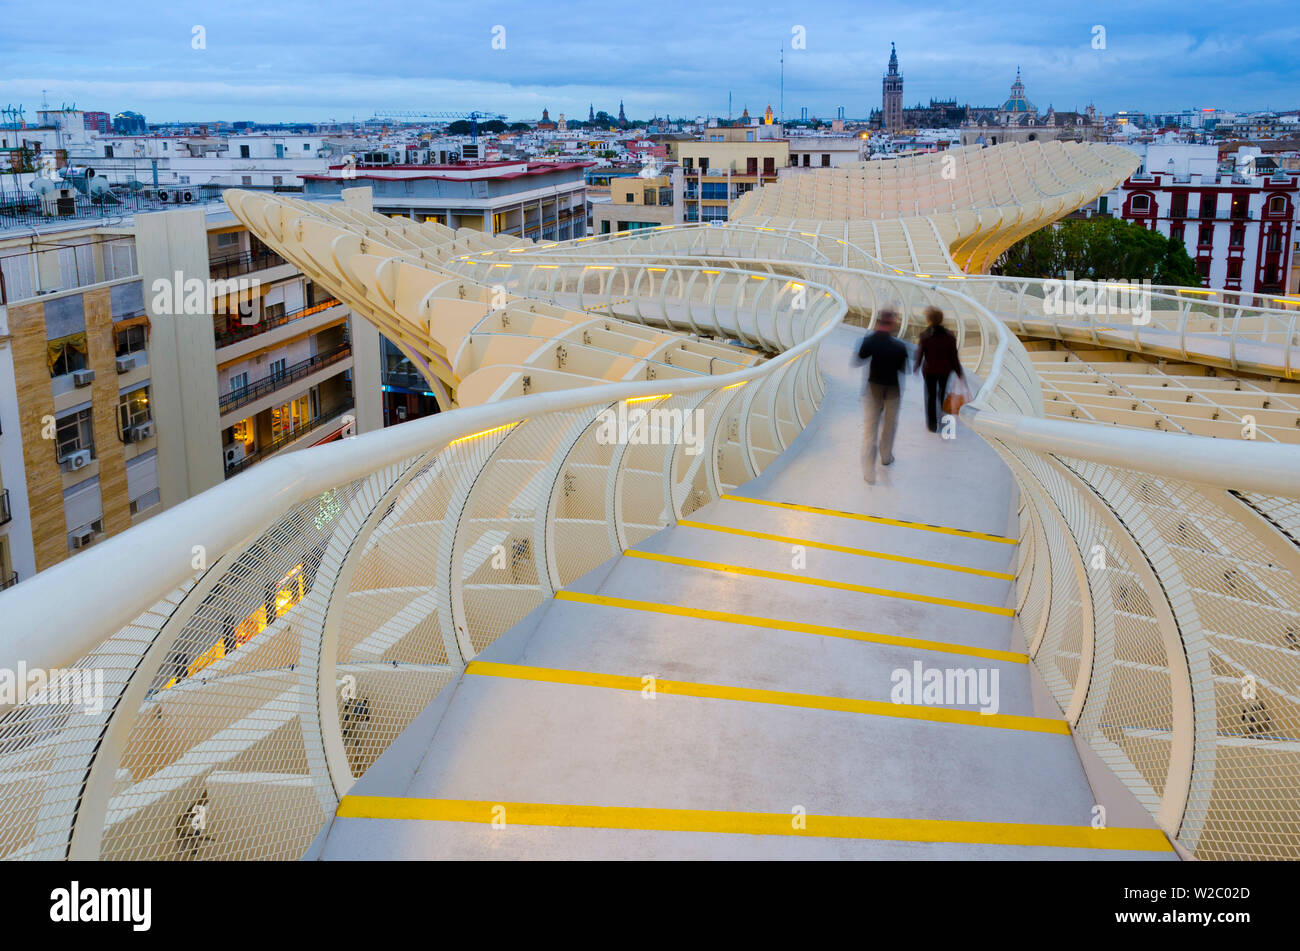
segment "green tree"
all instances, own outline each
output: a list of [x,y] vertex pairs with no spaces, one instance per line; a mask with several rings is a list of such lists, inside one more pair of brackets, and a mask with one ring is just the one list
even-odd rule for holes
[[1037,278],[1065,278],[1068,272],[1079,280],[1149,280],[1155,284],[1179,286],[1200,286],[1195,266],[1181,241],[1168,239],[1158,232],[1114,217],[1099,215],[1085,219],[1066,219],[1033,233],[1010,247],[992,268],[993,274]]

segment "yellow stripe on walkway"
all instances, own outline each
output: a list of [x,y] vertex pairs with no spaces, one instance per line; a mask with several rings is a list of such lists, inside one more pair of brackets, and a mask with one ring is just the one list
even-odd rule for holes
[[[876,701],[670,680],[654,677],[653,684],[654,693],[788,706],[916,720],[1054,734],[1070,735],[1068,724],[1063,720],[1004,714],[984,714],[974,710]],[[628,676],[478,661],[471,661],[465,669],[465,674],[540,682],[596,687],[640,692],[651,687],[649,680],[639,676]]]
[[797,538],[683,519],[676,524],[680,526],[802,546],[890,561],[977,575],[1002,580],[1014,580],[1015,576],[1009,573],[964,566],[933,560],[924,559]]
[[556,600],[693,618],[778,630],[783,630],[921,650],[979,657],[993,660],[1024,664],[1029,661],[1025,654],[960,645],[909,637],[883,634],[836,627],[739,614],[562,590],[555,594]]
[[340,818],[439,821],[526,826],[711,833],[984,845],[999,845],[1154,852],[1172,852],[1172,848],[1163,833],[1156,829],[1120,828],[1012,823],[816,815],[797,816],[793,814],[725,811],[385,797],[344,795],[335,813]]
[[746,576],[757,577],[856,592],[878,596],[925,603],[1005,616],[1014,616],[1015,610],[1011,608],[908,592],[898,591],[824,579],[812,578],[801,575],[698,560],[663,554],[629,549],[624,552],[625,556]]
[[827,515],[892,526],[928,531],[962,537],[996,542],[1013,545],[1019,544],[1017,540],[1003,536],[917,522],[847,512],[819,507],[723,494],[719,498],[729,501],[762,505],[816,514]]

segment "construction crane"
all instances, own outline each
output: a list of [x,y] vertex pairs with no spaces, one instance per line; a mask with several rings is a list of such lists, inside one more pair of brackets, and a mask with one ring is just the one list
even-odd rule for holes
[[388,118],[409,121],[435,121],[463,119],[469,119],[471,126],[471,142],[477,146],[479,120],[494,120],[505,121],[508,117],[503,114],[495,114],[478,111],[466,112],[433,112],[411,111],[376,111],[373,117],[379,119]]

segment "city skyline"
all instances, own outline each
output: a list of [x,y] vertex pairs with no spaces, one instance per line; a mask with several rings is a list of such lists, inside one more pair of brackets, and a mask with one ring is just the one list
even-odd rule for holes
[[621,100],[629,117],[724,115],[761,112],[769,104],[782,113],[781,52],[784,47],[784,116],[834,117],[841,106],[848,118],[865,118],[880,105],[879,82],[895,41],[905,82],[904,106],[939,98],[985,107],[1002,102],[1018,68],[1039,109],[1161,112],[1213,107],[1242,111],[1295,109],[1300,81],[1300,27],[1257,30],[1286,12],[1281,2],[1253,2],[1235,6],[1232,23],[1218,22],[1215,12],[1159,4],[1138,11],[1108,1],[1081,12],[1054,2],[1017,12],[1012,26],[1002,10],[973,11],[944,1],[898,11],[891,7],[842,14],[833,4],[814,0],[794,13],[753,21],[752,8],[724,1],[702,9],[668,6],[619,10],[585,1],[571,7],[570,26],[558,25],[539,9],[511,3],[494,10],[430,10],[399,3],[375,4],[366,20],[353,22],[354,7],[329,0],[320,4],[280,4],[274,10],[238,2],[221,9],[149,11],[148,25],[107,45],[94,40],[129,11],[130,4],[78,13],[78,32],[47,44],[34,6],[12,11],[0,51],[10,74],[0,81],[0,101],[23,105],[31,121],[43,102],[106,111],[136,110],[153,122],[230,120],[295,122],[366,119],[377,110],[485,110],[525,121],[549,113],[584,120],[591,105],[614,114]]

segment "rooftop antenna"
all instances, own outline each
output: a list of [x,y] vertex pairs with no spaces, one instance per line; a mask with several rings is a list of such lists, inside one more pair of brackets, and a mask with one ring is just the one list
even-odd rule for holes
[[784,43],[782,43],[780,54],[780,84],[779,107],[779,117],[782,125],[784,125]]

